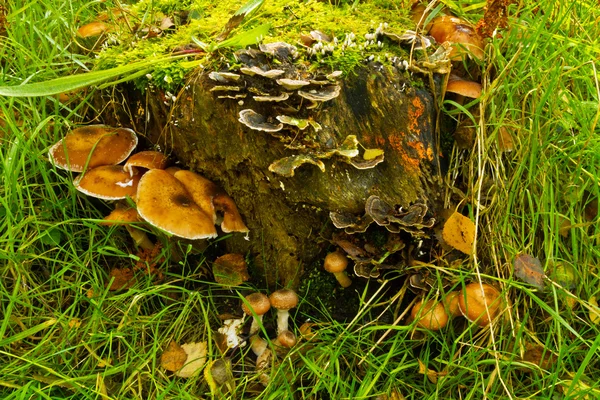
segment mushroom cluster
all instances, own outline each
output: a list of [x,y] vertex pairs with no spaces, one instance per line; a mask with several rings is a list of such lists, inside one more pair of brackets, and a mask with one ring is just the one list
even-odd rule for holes
[[297,336],[289,329],[289,310],[294,308],[298,305],[299,299],[295,291],[288,289],[281,289],[274,292],[269,296],[258,292],[252,293],[246,296],[242,305],[242,309],[245,314],[253,318],[249,333],[249,341],[252,351],[257,357],[256,365],[258,371],[263,370],[269,362],[273,354],[268,347],[268,341],[259,336],[260,327],[264,316],[271,308],[277,309],[277,325],[276,336],[273,341],[275,348],[276,354],[283,355],[297,343]]
[[418,326],[430,330],[439,330],[446,326],[451,317],[463,316],[471,322],[481,327],[485,327],[490,325],[500,313],[502,309],[502,300],[500,291],[496,287],[484,283],[475,282],[465,285],[462,291],[454,291],[447,294],[441,302],[434,299],[417,301],[411,311],[411,316]]
[[[249,232],[233,200],[225,191],[212,182],[196,173],[173,167],[167,168],[168,158],[158,151],[144,151],[131,155],[138,142],[137,135],[131,129],[110,127],[105,125],[90,125],[72,130],[61,140],[51,147],[49,154],[50,162],[58,168],[81,173],[74,181],[76,189],[89,196],[111,201],[130,198],[137,206],[133,208],[118,202],[116,208],[105,220],[105,225],[124,224],[143,221],[175,236],[192,240],[217,237],[215,225],[219,223],[223,232]],[[138,246],[148,250],[154,246],[144,232],[128,226],[128,230]],[[126,160],[125,165],[119,165]],[[222,219],[217,213],[222,213]]]

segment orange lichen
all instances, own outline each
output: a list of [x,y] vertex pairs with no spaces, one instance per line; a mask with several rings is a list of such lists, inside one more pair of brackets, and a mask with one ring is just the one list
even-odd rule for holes
[[411,106],[408,107],[409,129],[411,132],[418,133],[420,132],[419,123],[419,118],[423,115],[425,111],[425,107],[420,98],[415,96],[411,102]]
[[431,148],[429,148],[425,149],[424,145],[422,142],[418,141],[410,141],[406,143],[408,144],[407,145],[414,150],[419,160],[426,159],[429,161],[433,161],[433,152]]

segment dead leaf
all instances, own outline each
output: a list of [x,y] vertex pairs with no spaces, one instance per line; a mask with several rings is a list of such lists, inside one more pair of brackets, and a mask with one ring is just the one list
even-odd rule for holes
[[447,375],[447,372],[444,371],[438,372],[434,370],[427,368],[425,364],[419,359],[418,358],[419,369],[419,373],[427,376],[428,380],[432,383],[436,384],[438,379],[438,377],[442,377]]
[[475,224],[468,218],[455,211],[445,223],[443,228],[442,235],[443,240],[449,245],[458,250],[468,255],[473,255],[473,244],[475,237]]
[[174,341],[171,341],[168,347],[161,356],[161,366],[165,369],[169,371],[177,371],[181,369],[185,364],[186,360],[188,356],[184,349],[180,346]]
[[135,284],[134,273],[131,268],[112,268],[109,274],[109,281],[110,285],[109,290],[113,291],[130,288]]
[[525,282],[530,284],[541,290],[545,287],[544,280],[546,276],[539,260],[534,257],[524,253],[516,255],[514,262],[513,260],[514,275]]
[[543,346],[536,344],[527,344],[525,351],[523,355],[522,361],[529,362],[534,364],[545,370],[551,369],[553,365],[557,362],[557,356]]
[[249,280],[250,277],[247,270],[247,265],[243,255],[239,254],[226,254],[216,259],[213,265],[213,272],[216,282],[228,286],[237,286],[244,282]]
[[184,378],[188,378],[194,375],[202,369],[206,361],[207,349],[207,342],[193,342],[181,345],[181,347],[187,356],[183,367],[179,370],[175,372],[175,375]]
[[588,301],[591,306],[592,306],[589,310],[589,317],[591,322],[595,324],[596,324],[600,323],[600,308],[598,308],[598,302],[596,298],[596,296],[592,296]]
[[73,328],[78,328],[80,327],[82,323],[80,319],[78,318],[74,318],[68,321],[68,327],[72,329]]
[[562,237],[567,238],[569,235],[570,230],[572,225],[570,220],[564,217],[559,217],[559,233]]
[[497,138],[500,151],[505,152],[509,152],[514,151],[515,147],[512,135],[507,128],[503,126],[504,127],[500,127]]

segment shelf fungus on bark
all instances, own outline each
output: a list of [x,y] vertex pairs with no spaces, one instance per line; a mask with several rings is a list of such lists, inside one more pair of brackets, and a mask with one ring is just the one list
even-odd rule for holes
[[261,115],[250,109],[244,109],[239,112],[239,121],[251,129],[256,130],[268,132],[277,132],[283,129],[283,123],[276,124],[269,122],[265,116]]
[[299,89],[305,86],[310,85],[310,81],[293,79],[283,78],[282,79],[278,79],[277,78],[276,83],[281,86],[287,90],[294,90]]
[[280,93],[282,94],[276,95],[263,95],[253,96],[253,99],[258,102],[281,102],[287,100],[289,97],[289,93],[285,92]]
[[235,73],[227,72],[213,71],[208,74],[209,78],[217,82],[225,84],[233,82],[237,82],[241,77],[241,75]]
[[243,74],[250,76],[258,75],[268,79],[276,79],[284,75],[285,71],[277,69],[267,70],[266,71],[257,66],[252,67],[241,67],[239,71]]
[[266,54],[268,54],[282,61],[290,58],[294,59],[298,57],[298,52],[296,47],[288,43],[279,41],[281,42],[263,43],[259,44],[259,50]]
[[337,85],[332,85],[330,86],[322,87],[318,89],[304,90],[298,90],[298,95],[308,100],[315,102],[322,102],[329,101],[339,96],[341,90],[341,86]]

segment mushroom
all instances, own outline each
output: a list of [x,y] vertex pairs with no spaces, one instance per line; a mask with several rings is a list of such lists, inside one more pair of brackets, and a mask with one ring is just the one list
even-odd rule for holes
[[129,172],[132,177],[134,173],[134,167],[139,167],[147,169],[165,169],[168,162],[167,157],[163,153],[156,151],[144,151],[133,154],[129,157],[124,165],[124,169]]
[[239,74],[228,72],[223,72],[213,71],[208,74],[209,78],[220,83],[225,83],[234,82],[238,81],[241,77]]
[[337,85],[334,85],[308,91],[304,91],[300,90],[296,93],[300,96],[314,102],[323,102],[331,100],[339,96],[341,87]]
[[283,129],[283,123],[275,124],[268,122],[266,117],[250,109],[244,109],[239,112],[239,121],[248,127],[254,130],[269,132],[277,132]]
[[482,40],[472,25],[467,21],[457,17],[446,15],[433,19],[429,34],[439,43],[450,42],[453,46],[450,56],[452,61],[462,60],[464,52],[463,47],[471,55],[478,59],[482,59],[484,55],[483,50],[484,45]]
[[264,53],[269,54],[276,57],[280,59],[285,59],[290,57],[296,58],[298,54],[296,47],[292,45],[285,42],[273,42],[271,43],[263,43],[259,44],[259,50]]
[[328,272],[332,273],[340,284],[341,286],[345,288],[350,286],[352,282],[345,271],[347,267],[348,263],[348,258],[341,251],[337,250],[334,252],[330,253],[325,257],[324,264],[324,269]]
[[443,300],[443,303],[448,314],[453,317],[457,317],[462,315],[458,302],[461,295],[461,291],[453,291],[448,293]]
[[258,332],[259,328],[259,321],[262,322],[263,316],[266,312],[268,312],[271,306],[269,299],[266,295],[256,292],[245,297],[245,301],[243,302],[242,307],[244,313],[250,316],[253,316],[253,320],[250,328],[249,335],[252,336]]
[[455,75],[451,75],[447,84],[446,88],[446,92],[455,93],[464,96],[472,98],[480,98],[482,91],[482,86],[480,83],[468,80],[463,79]]
[[310,82],[305,80],[297,80],[285,78],[281,78],[283,79],[278,79],[277,78],[276,83],[288,90],[295,90],[308,85],[310,84]]
[[82,26],[77,29],[77,35],[81,38],[87,38],[99,36],[104,33],[113,29],[114,28],[110,25],[100,21],[95,21]]
[[121,165],[104,165],[89,170],[84,174],[79,175],[75,180],[74,184],[77,190],[89,196],[99,198],[105,200],[117,200],[135,196],[136,194],[140,179],[140,175],[136,173],[131,176]]
[[417,302],[412,308],[411,313],[412,318],[415,319],[418,325],[423,328],[431,330],[438,330],[447,325],[449,318],[442,303],[432,299],[425,302],[422,300]]
[[256,356],[258,357],[262,355],[267,349],[268,345],[268,343],[265,339],[261,338],[258,334],[253,334],[249,339],[251,349]]
[[117,208],[104,218],[100,225],[108,226],[121,225],[125,225],[125,227],[137,246],[146,250],[150,250],[154,249],[154,245],[145,232],[131,225],[131,223],[140,222],[142,221],[136,209],[134,208],[127,208],[117,205]]
[[258,102],[279,102],[287,100],[289,97],[289,93],[285,92],[284,92],[277,96],[273,96],[269,95],[265,96],[261,95],[262,96],[253,96],[253,99]]
[[281,346],[285,348],[289,349],[295,346],[297,342],[297,338],[295,334],[288,330],[284,330],[286,331],[283,331],[278,334],[276,342]]
[[458,303],[460,311],[469,321],[473,322],[482,327],[488,326],[500,312],[501,300],[500,292],[494,286],[487,284],[474,282],[466,285],[463,292],[458,298]]
[[168,172],[164,170],[154,169],[145,173],[139,182],[137,196],[137,205],[140,216],[149,223],[154,226],[176,236],[193,240],[216,237],[217,233],[212,217],[206,214],[194,201],[191,195],[180,181]]
[[51,163],[59,168],[75,172],[83,172],[85,168],[93,168],[98,166],[118,164],[126,159],[137,145],[138,139],[134,131],[126,128],[115,128],[104,125],[91,125],[78,128],[71,131],[61,140],[52,146],[49,151],[49,158]]
[[309,120],[305,119],[300,119],[284,115],[280,115],[275,118],[282,123],[290,125],[295,126],[299,129],[302,130],[306,129],[310,124]]
[[288,326],[289,310],[297,306],[299,300],[296,292],[290,289],[281,289],[272,293],[269,297],[270,303],[273,308],[277,309],[277,330],[278,334],[288,330]]
[[174,173],[173,176],[182,183],[191,195],[196,204],[208,215],[213,219],[214,224],[216,220],[215,210],[223,212],[223,219],[221,223],[221,228],[225,233],[234,232],[248,232],[249,230],[244,223],[240,214],[232,198],[221,188],[214,183],[198,174],[191,171],[181,170]]

